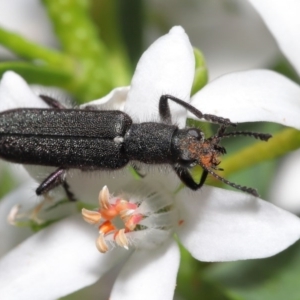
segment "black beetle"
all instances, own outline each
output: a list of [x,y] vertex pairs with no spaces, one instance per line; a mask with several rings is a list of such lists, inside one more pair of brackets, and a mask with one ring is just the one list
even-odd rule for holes
[[[114,170],[122,168],[132,161],[137,161],[147,164],[170,164],[178,176],[185,185],[193,190],[197,190],[204,184],[208,173],[225,183],[235,188],[251,194],[257,196],[256,190],[229,182],[217,174],[213,170],[218,170],[219,156],[226,153],[225,148],[219,145],[220,140],[225,137],[240,135],[246,135],[267,141],[272,135],[244,131],[224,132],[228,126],[235,126],[229,119],[218,117],[214,115],[204,114],[189,104],[171,95],[161,95],[159,103],[159,111],[161,123],[157,122],[133,123],[129,115],[121,111],[107,111],[93,110],[92,106],[85,109],[67,109],[57,101],[45,95],[39,96],[49,105],[49,109],[22,108],[9,110],[0,113],[0,156],[5,160],[16,163],[59,167],[56,171],[50,174],[39,186],[36,190],[36,195],[42,195],[59,185],[63,186],[69,199],[75,200],[65,180],[67,170],[73,168],[85,171],[98,170]],[[172,123],[168,100],[173,101],[182,106],[199,118],[219,124],[220,128],[216,134],[206,140],[202,131],[196,128],[190,128],[180,129]],[[204,170],[200,182],[195,182],[187,169],[199,164]]]

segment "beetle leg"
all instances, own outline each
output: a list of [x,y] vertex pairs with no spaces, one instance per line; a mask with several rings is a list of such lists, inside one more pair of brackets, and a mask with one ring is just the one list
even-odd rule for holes
[[159,106],[159,113],[162,121],[167,124],[171,124],[171,116],[170,109],[168,104],[168,100],[171,100],[187,109],[189,111],[193,114],[200,119],[204,119],[211,122],[219,124],[223,124],[227,126],[236,126],[236,124],[231,122],[229,119],[220,117],[213,115],[208,114],[204,114],[200,111],[191,105],[182,100],[170,95],[163,95],[160,97]]
[[172,123],[170,109],[168,102],[169,95],[163,95],[160,97],[159,104],[159,112],[161,120],[163,123],[171,125]]
[[57,109],[66,109],[66,107],[58,101],[56,100],[51,97],[44,95],[39,95],[40,98],[47,104],[52,108]]
[[64,189],[68,199],[70,200],[68,201],[75,202],[77,200],[72,192],[71,192],[69,184],[65,181],[63,181],[62,185]]
[[176,165],[172,167],[182,182],[188,187],[193,190],[197,190],[201,188],[203,185],[206,179],[208,174],[207,170],[203,170],[203,172],[199,183],[196,183],[192,177],[189,171],[185,168],[181,166],[177,165]]
[[66,172],[66,170],[62,168],[59,168],[48,176],[38,187],[36,190],[36,194],[39,195],[43,195],[47,193],[51,190],[60,185],[62,185],[65,191],[67,196],[70,201],[76,201],[76,200],[72,192],[70,191],[69,186],[65,180]]

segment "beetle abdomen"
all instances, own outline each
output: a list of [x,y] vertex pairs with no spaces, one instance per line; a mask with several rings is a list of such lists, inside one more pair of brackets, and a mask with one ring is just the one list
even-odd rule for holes
[[4,159],[13,162],[25,164],[30,164],[61,167],[67,168],[73,168],[94,170],[101,169],[117,169],[126,165],[128,160],[122,149],[122,144],[114,142],[113,140],[92,138],[70,138],[34,137],[14,135],[8,136],[0,136],[0,156]]
[[87,110],[65,109],[31,109],[19,109],[11,110],[0,113],[0,135],[5,134],[14,135],[12,134],[38,136],[52,136],[73,137],[102,138],[107,138],[112,139],[118,136],[123,136],[132,124],[131,118],[126,114],[120,111],[105,111]]
[[122,150],[122,143],[114,141],[115,138],[123,137],[131,125],[132,121],[128,115],[120,111],[101,111],[66,109],[31,109],[26,108],[6,111],[0,114],[0,156],[7,160],[18,163],[85,169],[117,169],[122,167],[127,164],[128,160]]

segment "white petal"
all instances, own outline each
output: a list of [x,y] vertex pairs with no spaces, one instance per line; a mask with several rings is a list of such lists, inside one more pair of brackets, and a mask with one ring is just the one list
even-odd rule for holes
[[[213,79],[221,75],[238,70],[246,70],[268,65],[271,57],[276,57],[279,51],[274,40],[258,14],[248,1],[189,1],[186,5],[181,1],[166,0],[158,2],[152,1],[147,1],[147,10],[153,10],[152,14],[164,16],[164,22],[171,25],[175,20],[185,28],[193,45],[201,50],[205,57],[209,72],[209,77]],[[151,21],[151,32],[159,32],[160,25]],[[230,4],[230,8],[226,4]]]
[[119,273],[127,258],[125,258],[125,259],[111,270],[109,271],[103,276],[95,283],[85,288],[80,290],[74,294],[68,296],[72,299],[95,299],[95,297],[100,300],[104,299],[108,299],[110,298],[110,294],[114,283]]
[[300,173],[300,149],[291,153],[285,156],[278,169],[276,172],[274,180],[272,182],[269,199],[276,205],[282,208],[292,212],[296,214],[300,214],[300,187],[299,183]]
[[9,253],[0,260],[0,294],[3,299],[56,299],[80,289],[95,282],[107,271],[117,264],[120,259],[129,253],[123,249],[118,248],[106,254],[101,254],[96,250],[95,243],[95,229],[88,225],[78,216],[69,218],[43,230],[31,237]]
[[124,109],[125,102],[130,88],[129,86],[125,87],[120,87],[113,89],[110,93],[103,97],[99,99],[84,104],[79,107],[81,108],[92,107],[96,109],[103,110],[119,110],[123,111]]
[[[70,189],[77,199],[84,201],[84,202],[97,203],[98,196],[100,191],[104,185],[108,186],[109,190],[116,194],[124,189],[126,192],[126,187],[131,185],[135,181],[134,176],[130,173],[128,168],[126,167],[119,171],[83,171],[75,169],[71,169],[67,170],[67,175],[65,179],[69,185]],[[26,165],[25,168],[31,176],[39,182],[41,182],[58,168],[52,167]],[[50,191],[55,199],[65,197],[65,192],[61,186]]]
[[[140,172],[145,175],[145,179],[136,180],[127,167],[124,167],[123,169],[115,171],[83,171],[72,169],[68,170],[66,180],[76,198],[82,201],[97,204],[98,195],[103,186],[107,185],[110,191],[116,195],[123,192],[134,192],[138,185],[145,184],[154,191],[158,190],[163,192],[171,193],[178,187],[179,181],[173,170],[170,167],[168,170],[155,168],[150,168],[141,169]],[[58,168],[26,165],[25,168],[31,176],[39,182],[43,181],[48,176]],[[52,196],[56,199],[66,196],[64,190],[61,188],[55,188],[52,192]]]
[[179,238],[183,244],[191,253],[196,258],[203,261],[229,261],[233,260],[261,258],[271,256],[285,249],[299,239],[300,235],[300,220],[295,216],[267,202],[243,193],[235,192],[217,188],[205,187],[198,192],[193,193],[188,191],[182,191],[180,204],[182,213],[181,217],[182,223],[178,231]]
[[262,1],[260,0],[249,0],[259,13],[277,41],[279,46],[283,52],[290,61],[300,75],[300,43],[299,39],[300,29],[300,20],[299,16],[300,10],[300,2],[297,0],[275,0],[277,1],[267,0]]
[[102,171],[90,172],[84,172],[77,170],[71,170],[68,174],[67,181],[70,185],[71,190],[77,198],[83,201],[98,204],[98,197],[99,193],[103,186],[107,185],[108,189],[113,193],[117,195],[123,191],[127,191],[127,186],[130,186],[135,180],[132,174],[131,175],[127,168],[124,168],[124,170],[113,172]]
[[35,165],[23,165],[24,169],[28,172],[30,176],[40,182],[45,179],[48,175],[58,169],[56,168],[58,167],[51,167]]
[[11,249],[17,245],[33,233],[28,227],[24,228],[19,228],[12,225],[8,223],[7,218],[12,208],[17,204],[21,204],[23,208],[27,207],[31,207],[35,204],[37,204],[37,199],[33,191],[33,186],[36,184],[32,182],[28,182],[23,185],[0,200],[0,235],[1,239],[0,248],[0,258]]
[[48,108],[48,105],[32,92],[30,88],[23,78],[18,75],[19,74],[9,71],[4,73],[0,83],[0,111],[22,107],[37,108]]
[[97,203],[98,195],[103,186],[107,185],[110,191],[116,195],[125,192],[133,193],[143,184],[154,191],[173,192],[178,187],[179,181],[172,169],[169,174],[153,168],[149,169],[141,169],[141,173],[145,175],[145,179],[136,180],[130,172],[128,166],[118,171],[92,171],[88,172],[84,171],[74,170],[69,171],[66,179],[75,195],[79,199],[86,202]]
[[[234,73],[223,76],[207,85],[200,91],[193,96],[191,104],[204,113],[217,115],[217,116],[229,118],[233,122],[244,122],[265,121],[274,122],[300,129],[300,87],[296,84],[283,76],[272,71],[264,70],[252,70],[248,71]],[[195,118],[191,113],[188,117]]]
[[[183,100],[189,101],[191,89],[193,81],[195,65],[193,51],[187,35],[181,27],[177,26],[172,28],[168,34],[160,38],[152,44],[146,52],[142,56],[138,64],[132,80],[131,87],[125,106],[125,111],[136,121],[149,121],[158,120],[158,104],[160,97],[164,94],[170,94]],[[173,120],[182,127],[185,126],[186,111],[180,106],[170,102]]]
[[165,299],[163,300],[173,299],[173,296],[176,285],[176,278],[179,265],[180,255],[178,247],[175,242],[170,240],[163,245],[151,251],[145,250],[136,250],[129,259],[120,273],[113,288],[110,300],[146,300]]

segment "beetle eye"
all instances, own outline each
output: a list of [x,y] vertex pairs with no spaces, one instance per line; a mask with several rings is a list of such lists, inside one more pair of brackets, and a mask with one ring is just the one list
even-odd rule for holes
[[197,129],[189,129],[188,131],[188,135],[195,138],[195,139],[199,140],[203,140],[204,138],[204,133],[201,131]]

